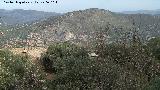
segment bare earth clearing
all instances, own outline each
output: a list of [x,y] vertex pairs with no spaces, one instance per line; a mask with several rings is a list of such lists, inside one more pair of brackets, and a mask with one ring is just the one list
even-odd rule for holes
[[12,54],[22,54],[22,52],[24,52],[31,57],[33,61],[35,61],[37,57],[38,59],[41,55],[41,53],[43,53],[47,50],[45,48],[37,47],[38,48],[33,48],[28,50],[24,50],[24,48],[13,48],[9,50],[12,52],[14,53]]

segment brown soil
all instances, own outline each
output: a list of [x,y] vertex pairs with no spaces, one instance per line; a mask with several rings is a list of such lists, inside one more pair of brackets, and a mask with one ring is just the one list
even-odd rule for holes
[[47,51],[45,50],[47,49],[43,48],[37,47],[39,48],[34,48],[27,50],[22,49],[24,48],[13,48],[9,50],[15,54],[20,54],[25,53],[30,56],[33,61],[37,60],[37,58],[40,58],[42,52],[43,53]]

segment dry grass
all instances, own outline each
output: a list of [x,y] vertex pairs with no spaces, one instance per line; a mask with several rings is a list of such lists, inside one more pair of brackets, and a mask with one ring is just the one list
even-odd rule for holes
[[34,48],[27,50],[22,49],[24,48],[13,48],[9,50],[12,52],[14,53],[12,54],[22,54],[24,52],[31,57],[32,60],[35,60],[41,56],[41,53],[43,53],[47,50],[45,48],[37,47],[38,48]]

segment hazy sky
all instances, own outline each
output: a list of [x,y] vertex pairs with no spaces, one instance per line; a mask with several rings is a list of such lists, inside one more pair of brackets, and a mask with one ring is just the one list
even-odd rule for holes
[[14,9],[18,9],[35,10],[44,11],[53,12],[57,12],[62,13],[71,11],[76,10],[81,10],[91,8],[95,8],[106,9],[112,11],[126,11],[143,10],[151,10],[160,9],[160,0],[56,0],[58,1],[57,5],[56,3],[49,3],[41,4],[43,3],[37,4],[34,3],[30,4],[15,4],[17,3],[11,4],[7,4],[3,2],[6,1],[14,1],[12,2],[19,1],[23,1],[32,2],[39,1],[37,2],[48,1],[54,1],[52,0],[0,0],[0,9],[10,9],[8,10]]

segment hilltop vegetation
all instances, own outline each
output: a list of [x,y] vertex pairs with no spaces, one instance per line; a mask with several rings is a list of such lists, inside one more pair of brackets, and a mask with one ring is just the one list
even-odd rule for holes
[[54,42],[65,41],[70,41],[83,45],[92,45],[97,35],[103,32],[108,42],[112,43],[113,42],[120,41],[120,39],[126,37],[131,38],[133,33],[135,29],[137,29],[137,33],[140,35],[143,40],[143,42],[145,42],[154,37],[156,37],[160,35],[160,16],[153,15],[139,14],[130,14],[132,15],[126,14],[119,14],[106,10],[98,9],[92,8],[94,9],[81,10],[79,11],[69,12],[65,14],[58,16],[54,16],[42,21],[37,21],[31,24],[27,24],[19,25],[10,28],[6,30],[7,29],[0,29],[0,31],[4,33],[5,34],[4,38],[1,34],[0,38],[5,39],[3,43],[4,47],[9,46],[5,44],[7,44],[11,47],[23,47],[27,44],[25,43],[31,43],[27,45],[30,46],[45,46],[50,44]]
[[55,17],[51,17],[46,20],[36,23],[31,26],[35,28],[35,32],[41,35],[41,41],[46,41],[46,43],[50,43],[58,41],[72,41],[76,43],[80,43],[84,44],[85,41],[89,42],[87,41],[93,40],[98,33],[105,33],[106,37],[107,38],[109,42],[114,42],[119,40],[125,36],[131,37],[133,32],[136,27],[137,31],[143,39],[143,41],[146,41],[153,37],[156,37],[160,35],[160,24],[160,18],[159,16],[155,16],[143,14],[128,15],[124,14],[118,14],[110,11],[98,9],[92,9],[82,10],[78,11],[70,12],[60,16]]

